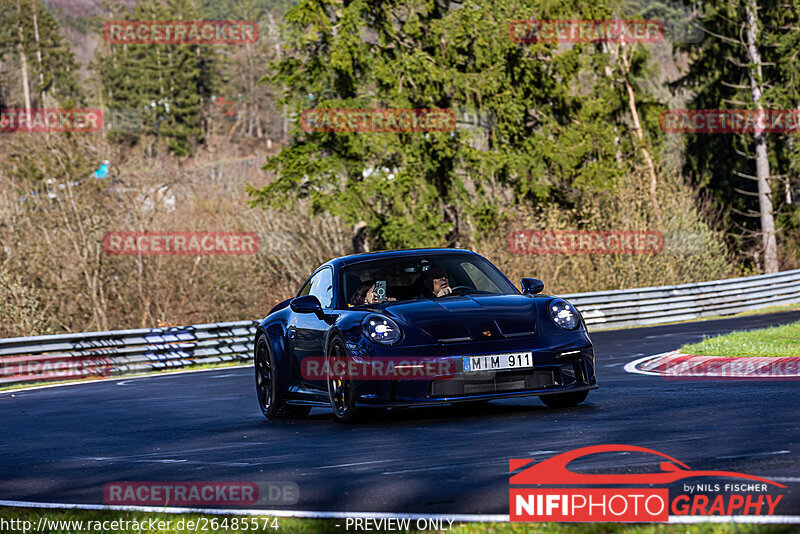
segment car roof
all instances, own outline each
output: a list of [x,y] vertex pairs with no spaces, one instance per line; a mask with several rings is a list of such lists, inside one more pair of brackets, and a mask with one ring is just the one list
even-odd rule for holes
[[466,249],[448,248],[419,248],[415,249],[407,249],[399,250],[379,251],[349,255],[333,259],[326,263],[328,265],[333,265],[340,268],[349,265],[369,260],[377,260],[418,256],[434,254],[439,255],[478,255],[474,252]]

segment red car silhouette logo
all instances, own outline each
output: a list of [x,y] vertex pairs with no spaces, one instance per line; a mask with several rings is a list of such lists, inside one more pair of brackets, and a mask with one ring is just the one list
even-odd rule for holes
[[[613,444],[584,447],[563,453],[538,463],[510,477],[510,484],[541,485],[562,484],[566,485],[627,484],[667,484],[686,478],[712,476],[738,478],[767,483],[782,488],[786,486],[764,478],[736,472],[720,471],[691,470],[689,466],[672,457],[654,450],[636,446]],[[661,472],[637,474],[586,474],[573,472],[567,469],[567,464],[578,458],[602,452],[642,452],[659,456],[667,460],[660,463]],[[510,459],[510,472],[514,472],[521,467],[537,461],[533,459]]]

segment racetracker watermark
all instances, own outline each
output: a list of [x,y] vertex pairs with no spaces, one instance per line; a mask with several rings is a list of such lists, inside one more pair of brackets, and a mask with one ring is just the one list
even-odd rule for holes
[[107,22],[104,27],[104,39],[111,44],[251,44],[257,42],[259,35],[259,29],[256,21],[246,20],[119,20]]
[[661,113],[660,122],[662,131],[669,133],[783,133],[800,131],[800,110],[794,109],[784,110],[780,109],[750,110],[720,109],[690,110],[667,110]]
[[447,132],[455,130],[456,118],[454,111],[450,109],[404,109],[400,108],[346,109],[342,108],[332,109],[315,108],[302,111],[300,119],[301,127],[307,133],[318,132],[387,133],[410,132]]
[[104,503],[110,505],[167,506],[244,506],[261,504],[288,505],[296,504],[299,499],[299,489],[297,484],[293,482],[190,481],[124,481],[106,483],[103,490]]
[[359,360],[344,358],[306,357],[301,362],[301,376],[307,380],[325,380],[329,378],[352,380],[403,380],[428,379],[435,377],[448,377],[460,371],[455,361],[449,359],[423,358],[407,358],[403,359],[385,358],[376,358],[368,360]]
[[104,109],[103,118],[103,131],[110,133],[129,133],[141,131],[144,127],[144,115],[141,110],[136,109],[114,108]]
[[674,355],[651,367],[651,372],[658,372],[667,380],[727,380],[731,379],[764,380],[800,380],[800,357],[712,357],[688,355]]
[[11,108],[7,109],[0,109],[0,133],[32,132],[37,133],[62,132],[99,132],[103,127],[103,111],[98,109],[35,108],[27,109]]
[[11,383],[68,380],[96,377],[109,377],[112,372],[112,362],[109,358],[91,355],[85,356],[64,356],[38,355],[34,356],[27,356],[9,357],[0,359],[0,383],[7,382]]
[[511,40],[517,43],[587,43],[598,42],[621,43],[651,43],[663,41],[664,35],[664,27],[662,22],[657,20],[642,20],[622,19],[600,20],[559,19],[555,20],[514,20],[509,23],[509,33]]
[[111,255],[252,255],[258,251],[259,241],[257,234],[250,232],[111,232],[106,234],[103,239],[104,250]]
[[519,254],[653,254],[661,252],[664,246],[664,238],[660,231],[569,231],[526,230],[524,231],[512,231],[509,235],[509,248],[512,253]]

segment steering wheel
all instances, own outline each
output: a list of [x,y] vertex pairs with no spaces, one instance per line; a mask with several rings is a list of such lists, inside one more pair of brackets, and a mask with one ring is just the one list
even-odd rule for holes
[[451,291],[454,292],[457,290],[466,290],[470,291],[475,289],[473,288],[468,286],[464,286],[463,285],[459,286],[456,286],[451,288]]

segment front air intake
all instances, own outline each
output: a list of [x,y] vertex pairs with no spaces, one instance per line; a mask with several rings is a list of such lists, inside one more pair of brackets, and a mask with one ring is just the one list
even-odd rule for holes
[[431,381],[429,397],[455,397],[468,395],[502,393],[543,389],[557,385],[556,371],[550,370],[537,370],[533,371],[486,374],[480,377],[466,377],[462,375],[453,378]]

